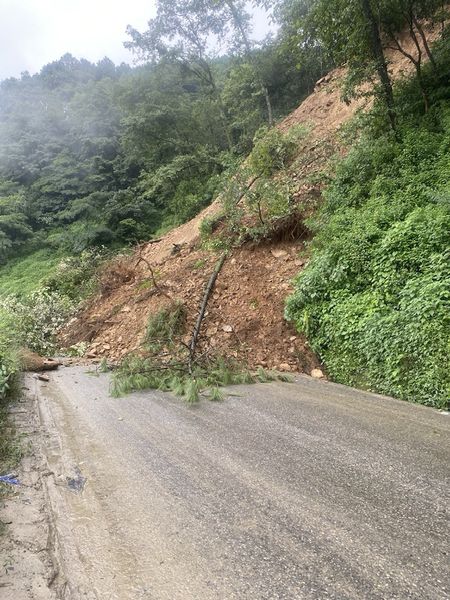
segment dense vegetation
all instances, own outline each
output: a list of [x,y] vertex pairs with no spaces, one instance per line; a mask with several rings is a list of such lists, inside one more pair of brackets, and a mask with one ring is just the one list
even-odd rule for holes
[[[296,58],[273,41],[259,49],[250,42],[247,12],[236,2],[239,31],[229,29],[230,10],[209,9],[208,18],[204,9],[208,2],[160,2],[158,19],[149,23],[149,31],[142,34],[130,29],[130,46],[148,63],[140,67],[116,66],[106,58],[95,65],[67,54],[34,76],[24,73],[20,79],[9,79],[0,83],[0,261],[44,250],[47,256],[77,253],[93,246],[122,246],[149,238],[159,229],[178,224],[192,217],[212,200],[221,174],[250,150],[256,130],[269,120],[266,100],[270,97],[270,119],[278,118],[297,105],[323,71],[319,61],[310,61],[301,78],[296,71]],[[207,42],[213,36],[217,40],[214,55],[208,55]],[[46,260],[42,253],[35,259]]]
[[450,80],[448,67],[450,63],[449,40],[445,39],[435,51],[438,74],[430,64],[424,69],[422,85],[427,86],[428,112],[424,111],[423,95],[416,79],[400,87],[396,95],[398,129],[396,137],[382,128],[375,112],[362,129],[360,139],[352,148],[347,158],[338,165],[336,175],[326,191],[324,206],[311,222],[315,235],[310,265],[296,280],[295,291],[287,303],[287,315],[309,338],[314,348],[323,359],[333,380],[438,407],[446,407],[450,394]]

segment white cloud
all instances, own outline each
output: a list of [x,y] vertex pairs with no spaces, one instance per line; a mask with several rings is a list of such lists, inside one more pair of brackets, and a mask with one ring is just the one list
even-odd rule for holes
[[145,29],[148,20],[154,12],[154,3],[146,0],[58,0],[0,0],[0,79],[11,76],[17,76],[26,69],[32,73],[39,71],[42,66],[61,57],[64,53],[69,52],[77,57],[95,61],[107,56],[117,63],[132,61],[132,54],[122,46],[127,37],[125,32],[127,24],[131,24],[139,29]]
[[[124,62],[132,62],[133,58],[132,53],[123,47],[123,42],[127,40],[126,28],[129,23],[138,30],[145,30],[147,22],[155,14],[155,0],[0,0],[0,80],[11,76],[16,77],[26,70],[33,74],[38,71],[46,64],[58,59],[67,52],[79,58],[84,58],[95,62],[107,56],[117,64]],[[255,13],[254,26],[254,36],[260,40],[268,31],[268,23],[261,11]]]

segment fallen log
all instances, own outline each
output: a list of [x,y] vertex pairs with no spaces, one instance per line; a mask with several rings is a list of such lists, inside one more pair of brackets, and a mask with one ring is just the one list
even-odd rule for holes
[[217,278],[224,264],[227,255],[226,251],[218,261],[209,279],[203,298],[199,314],[197,318],[192,337],[189,346],[189,360],[188,365],[189,373],[192,374],[192,366],[194,361],[196,349],[202,323],[205,313],[209,298],[213,290]]
[[62,363],[58,360],[49,358],[41,357],[38,353],[33,352],[26,348],[25,348],[20,351],[20,357],[21,367],[23,371],[28,371],[35,372],[44,371],[57,369]]

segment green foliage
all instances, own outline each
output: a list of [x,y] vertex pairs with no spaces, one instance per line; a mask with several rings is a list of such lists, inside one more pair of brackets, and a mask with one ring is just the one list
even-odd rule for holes
[[[220,400],[224,397],[218,388],[224,386],[262,381],[260,373],[257,377],[252,376],[249,371],[244,369],[232,361],[221,358],[212,359],[196,365],[190,374],[183,363],[173,363],[165,368],[153,357],[146,357],[130,356],[122,362],[119,369],[115,372],[113,377],[112,394],[117,397],[135,391],[147,389],[155,389],[171,392],[178,396],[182,397],[189,403],[197,402],[202,393],[211,400],[216,401]],[[277,376],[273,375],[264,377],[264,381],[273,380]]]
[[87,342],[82,341],[69,347],[64,349],[64,354],[73,357],[82,357],[85,355],[89,345]]
[[255,138],[253,150],[245,161],[226,174],[222,191],[220,195],[223,207],[223,214],[219,219],[225,223],[219,235],[211,236],[215,228],[215,221],[206,220],[201,225],[201,233],[204,238],[210,236],[211,245],[222,248],[240,244],[249,240],[257,242],[268,237],[276,231],[277,226],[284,218],[292,216],[295,210],[292,200],[292,182],[289,172],[289,166],[301,141],[308,131],[304,126],[297,126],[284,133],[277,129],[261,129]]
[[15,375],[19,368],[17,332],[15,319],[11,313],[0,307],[0,401],[6,397],[11,387],[11,383]]
[[[8,413],[8,404],[11,396],[16,387],[17,373],[20,367],[20,362],[18,356],[18,348],[16,326],[15,320],[10,313],[0,308],[0,473],[7,473],[14,468],[20,457],[20,448],[14,438],[14,434]],[[2,494],[2,487],[0,484],[0,497]]]
[[[251,151],[256,132],[268,119],[268,98],[275,118],[285,115],[310,91],[322,69],[322,59],[314,53],[307,54],[297,76],[297,58],[280,40],[271,40],[257,48],[250,36],[248,8],[241,2],[187,2],[173,0],[157,3],[156,15],[143,34],[131,28],[129,45],[149,64],[134,68],[123,65],[116,67],[106,58],[95,65],[67,54],[32,76],[26,73],[19,79],[9,79],[0,83],[0,263],[50,247],[55,255],[76,255],[93,247],[107,246],[115,249],[148,239],[158,231],[164,231],[190,219],[211,202],[218,192],[222,175],[231,163]],[[285,160],[275,143],[272,168],[268,163],[269,156],[257,155],[265,149],[260,145],[253,158],[266,173]],[[220,50],[221,59],[213,56],[212,48]],[[275,128],[267,137],[278,136]]]
[[49,292],[53,292],[65,297],[74,302],[77,302],[89,295],[93,293],[97,285],[96,274],[99,268],[109,256],[103,248],[86,250],[76,257],[69,257],[60,261],[56,267],[42,282],[42,287],[46,288]]
[[74,309],[74,303],[67,297],[55,292],[42,288],[33,292],[28,296],[20,298],[12,296],[2,299],[0,303],[0,309],[11,315],[14,319],[17,342],[43,355],[51,354],[56,348],[56,335],[59,329],[65,322]]
[[60,254],[47,249],[42,249],[31,253],[24,256],[20,255],[15,258],[10,260],[7,264],[0,267],[0,296],[4,296],[14,294],[21,295],[26,295],[38,288],[43,286],[44,282],[58,266],[62,259]]
[[450,391],[450,310],[450,161],[450,102],[442,100],[442,92],[428,115],[421,114],[421,104],[414,101],[419,91],[409,83],[396,93],[404,99],[405,110],[400,125],[401,141],[396,141],[376,128],[367,128],[361,139],[338,167],[335,179],[325,192],[325,204],[311,224],[316,230],[312,259],[307,268],[296,279],[294,292],[287,302],[286,317],[307,334],[313,347],[323,359],[332,377],[339,382],[366,388],[437,407],[446,407]]
[[200,235],[204,241],[205,240],[211,237],[218,227],[223,220],[224,216],[221,212],[217,214],[210,217],[205,217],[201,222],[199,228]]
[[186,308],[182,302],[174,302],[168,306],[162,309],[154,315],[151,315],[148,321],[144,343],[149,348],[159,350],[160,347],[172,345],[177,337],[182,333],[186,318]]
[[[14,342],[42,354],[50,354],[56,350],[56,336],[59,329],[73,312],[78,304],[87,294],[92,292],[97,284],[96,271],[104,259],[104,253],[97,251],[86,251],[76,258],[66,258],[54,264],[54,257],[48,257],[45,252],[41,251],[28,257],[22,264],[29,264],[30,275],[24,276],[23,294],[4,294],[0,300],[0,309],[14,324]],[[50,271],[45,278],[40,268],[41,264]]]
[[258,130],[254,140],[254,145],[248,159],[248,163],[252,173],[268,178],[285,168],[292,159],[299,142],[305,135],[307,131],[305,127],[301,125],[293,126],[286,134],[277,128],[268,129],[264,127]]

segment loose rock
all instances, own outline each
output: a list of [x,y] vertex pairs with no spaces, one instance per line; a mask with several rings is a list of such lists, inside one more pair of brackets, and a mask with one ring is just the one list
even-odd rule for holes
[[311,377],[315,378],[320,379],[324,378],[324,374],[322,370],[318,368],[316,368],[311,371]]
[[282,258],[287,256],[288,254],[289,253],[285,250],[281,249],[273,249],[272,248],[271,253],[275,258]]

